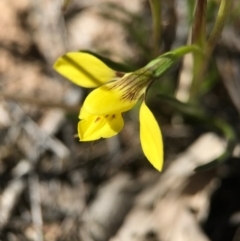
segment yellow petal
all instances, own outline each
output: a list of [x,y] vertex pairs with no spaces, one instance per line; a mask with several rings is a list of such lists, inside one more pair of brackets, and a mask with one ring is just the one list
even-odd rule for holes
[[146,105],[144,101],[143,102],[140,108],[140,138],[143,151],[145,155],[149,161],[156,169],[160,171],[162,170],[163,162],[163,145],[161,132],[157,122],[154,117],[152,113]]
[[115,135],[121,131],[124,125],[124,120],[123,122],[122,114],[114,114],[112,115],[107,115],[106,120],[107,118],[107,122],[102,131],[102,137],[105,138],[109,138]]
[[78,125],[78,132],[80,140],[81,141],[91,141],[96,140],[101,138],[109,138],[115,135],[121,131],[123,127],[124,123],[123,119],[121,114],[116,114],[112,115],[102,116],[93,115],[89,117],[86,119],[80,121]]
[[80,107],[79,119],[86,119],[92,115],[92,114],[89,113],[84,106],[83,104],[81,108]]
[[83,112],[85,111],[93,115],[95,114],[102,115],[117,113],[122,113],[132,108],[136,103],[145,91],[151,79],[147,76],[136,75],[136,72],[126,74],[120,79],[102,86],[92,91],[87,97],[83,105],[84,107],[84,111],[80,112],[80,118],[83,118],[84,114]]
[[54,65],[54,68],[57,72],[73,82],[74,83],[83,87],[90,88],[97,87],[109,81],[114,79],[116,76],[116,72],[103,63],[102,61],[90,54],[81,52],[71,52],[64,55],[57,60]]

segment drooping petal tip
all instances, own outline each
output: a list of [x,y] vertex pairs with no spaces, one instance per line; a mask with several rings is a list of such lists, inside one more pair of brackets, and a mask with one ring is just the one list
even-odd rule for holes
[[152,113],[147,106],[144,101],[143,102],[140,108],[139,119],[140,117],[140,138],[142,149],[145,155],[151,164],[159,171],[161,171],[163,166],[163,144],[161,132],[157,122],[154,117]]
[[88,88],[98,87],[107,82],[110,81],[116,77],[117,73],[100,60],[94,56],[90,54],[81,52],[70,52],[57,59],[54,65],[54,69],[60,74],[74,83],[80,86]]

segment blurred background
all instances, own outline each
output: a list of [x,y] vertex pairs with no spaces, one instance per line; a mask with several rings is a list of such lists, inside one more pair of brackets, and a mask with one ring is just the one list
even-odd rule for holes
[[[240,127],[239,121],[240,105],[240,4],[238,0],[233,1],[233,6],[226,25],[209,62],[208,72],[203,78],[200,93],[200,105],[206,115],[199,115],[197,108],[189,110],[186,106],[181,106],[176,100],[186,103],[191,91],[192,70],[193,66],[191,56],[187,55],[165,76],[154,84],[148,93],[147,100],[149,106],[158,121],[163,133],[165,154],[165,163],[163,172],[159,173],[149,164],[142,152],[139,139],[138,105],[131,112],[124,114],[125,124],[123,131],[117,136],[110,139],[104,139],[91,143],[80,143],[77,137],[77,128],[79,108],[89,91],[76,86],[53,71],[52,66],[56,59],[68,51],[89,50],[128,66],[132,70],[142,67],[150,61],[156,54],[152,49],[151,30],[152,21],[149,2],[145,0],[74,0],[63,10],[63,2],[58,0],[0,0],[0,216],[0,241],[108,241],[240,241],[240,147],[238,138]],[[162,53],[189,43],[194,9],[194,0],[169,0],[162,2],[162,33],[159,48]],[[212,29],[219,6],[219,0],[208,0],[207,31]],[[223,153],[225,162],[204,171],[194,172],[195,168],[219,159]],[[162,96],[171,96],[176,99],[161,98]]]

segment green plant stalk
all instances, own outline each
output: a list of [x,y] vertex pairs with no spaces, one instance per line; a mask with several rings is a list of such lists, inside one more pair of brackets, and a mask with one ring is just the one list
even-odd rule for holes
[[195,5],[194,1],[190,0],[187,0],[188,12],[188,18],[189,24],[192,24],[193,20],[193,14]]
[[[203,46],[202,45],[204,54],[202,58],[197,54],[196,55],[194,59],[194,67],[193,78],[193,82],[191,90],[190,97],[193,100],[197,98],[200,93],[201,89],[201,85],[202,81],[204,78],[207,68],[209,62],[213,51],[221,34],[222,31],[225,24],[231,8],[233,0],[221,0],[220,6],[219,9],[213,29],[207,41],[206,42],[205,46]],[[198,42],[201,44],[201,41]]]
[[159,48],[161,36],[161,0],[149,0],[150,8],[151,8],[152,18],[152,31],[153,53],[153,57],[156,57],[159,53]]
[[206,16],[207,4],[207,0],[198,0],[196,6],[194,19],[192,35],[192,42],[196,44],[200,47],[204,47],[204,45],[206,41]]
[[232,6],[233,0],[221,0],[220,6],[219,9],[215,23],[212,31],[208,39],[206,49],[206,53],[208,57],[211,56],[213,50],[220,36],[223,29]]
[[[188,53],[190,53],[194,51],[199,51],[199,50],[196,46],[192,45],[187,45],[189,46],[183,46],[176,49],[172,51],[167,52],[164,54],[159,56],[148,63],[144,68],[149,71],[151,72],[151,76],[158,79],[162,76],[175,65],[182,56]],[[142,75],[140,74],[142,70],[142,69],[140,69],[140,71],[139,75]],[[136,70],[135,74],[137,72]]]
[[[207,4],[207,0],[198,0],[196,4],[195,11],[193,26],[192,33],[192,43],[198,46],[199,48],[203,50],[205,49],[206,41],[206,16]],[[200,73],[204,60],[204,56],[198,52],[194,52],[193,55],[194,60],[193,69],[193,77],[192,84],[190,92],[190,98],[191,100],[195,100],[198,96],[201,83],[202,79],[200,77]]]
[[175,56],[179,58],[184,56],[185,54],[192,53],[199,53],[197,54],[202,55],[202,52],[200,48],[196,45],[184,45],[186,46],[182,46],[174,50],[167,52],[164,54],[158,57],[164,56],[169,54],[173,54]]

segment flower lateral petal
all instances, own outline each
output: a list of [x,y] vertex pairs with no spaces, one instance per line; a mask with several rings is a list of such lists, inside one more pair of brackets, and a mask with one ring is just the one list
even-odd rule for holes
[[93,141],[102,138],[109,138],[117,134],[122,130],[124,123],[123,119],[121,114],[117,114],[113,115],[101,116],[94,115],[82,120],[78,123],[78,134],[81,142],[82,141]]
[[147,106],[144,101],[143,102],[140,108],[139,119],[140,117],[140,138],[142,149],[145,155],[151,164],[159,171],[161,171],[163,166],[163,144],[161,132],[157,122],[154,117],[152,113]]
[[92,88],[100,86],[116,78],[117,77],[117,73],[100,60],[92,55],[87,53],[79,52],[70,52],[57,59],[54,65],[54,69],[60,74],[74,83],[80,86],[88,88]]

